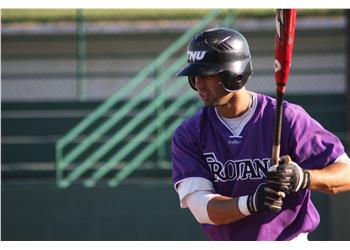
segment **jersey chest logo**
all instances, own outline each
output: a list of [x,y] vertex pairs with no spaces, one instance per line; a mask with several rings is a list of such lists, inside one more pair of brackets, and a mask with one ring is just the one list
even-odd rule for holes
[[267,173],[271,163],[271,158],[255,159],[246,159],[234,161],[235,160],[229,160],[223,163],[218,160],[214,152],[210,152],[203,154],[208,165],[210,170],[214,177],[214,182],[222,182],[239,180],[243,180],[252,179],[252,180],[261,179],[265,177]]

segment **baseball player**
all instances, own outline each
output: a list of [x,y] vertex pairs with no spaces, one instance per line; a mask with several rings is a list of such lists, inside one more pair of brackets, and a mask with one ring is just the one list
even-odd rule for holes
[[311,191],[319,191],[333,194],[350,190],[350,161],[339,139],[313,119],[298,105],[284,102],[284,112],[282,124],[281,153],[282,157],[279,166],[271,166],[271,154],[276,102],[273,98],[246,90],[245,85],[252,73],[251,57],[247,41],[242,34],[234,30],[225,28],[217,28],[202,31],[190,41],[187,48],[188,65],[178,72],[176,76],[187,76],[190,85],[198,94],[204,104],[203,108],[192,117],[181,124],[174,133],[172,141],[173,183],[180,199],[181,208],[189,208],[194,217],[200,224],[204,232],[210,240],[280,240],[307,239],[307,234],[315,230],[320,221],[319,215],[310,198]]

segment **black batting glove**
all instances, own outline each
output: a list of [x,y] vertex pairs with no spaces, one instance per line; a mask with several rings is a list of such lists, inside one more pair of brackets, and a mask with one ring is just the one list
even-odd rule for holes
[[311,180],[309,172],[301,168],[297,163],[293,162],[289,156],[282,156],[278,166],[271,166],[271,171],[268,172],[266,182],[276,186],[276,188],[281,190],[286,193],[292,192],[296,192],[300,190],[306,189],[310,184]]
[[285,193],[278,190],[276,190],[274,186],[267,183],[264,183],[259,185],[254,194],[248,196],[247,202],[248,210],[252,213],[256,212],[269,211],[273,211],[278,212],[282,210],[283,200],[284,196],[285,198]]
[[238,207],[241,213],[245,215],[249,215],[255,213],[266,211],[271,211],[278,212],[282,210],[283,200],[285,193],[279,190],[275,189],[276,186],[268,183],[261,183],[257,188],[254,193],[250,195],[239,197],[238,202]]

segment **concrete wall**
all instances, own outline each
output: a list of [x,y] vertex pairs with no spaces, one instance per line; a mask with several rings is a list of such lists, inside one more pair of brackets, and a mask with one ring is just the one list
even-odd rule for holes
[[[146,181],[138,180],[128,180],[115,189],[107,188],[102,186],[92,189],[83,188],[77,185],[67,189],[57,189],[51,180],[27,179],[19,180],[9,180],[2,183],[1,200],[2,205],[1,226],[1,240],[29,241],[58,240],[144,240],[162,241],[166,240],[183,241],[207,240],[195,220],[187,209],[180,209],[177,195],[169,181],[156,179]],[[350,200],[350,194],[344,194],[334,197],[318,193],[313,193],[313,200],[321,216],[320,226],[309,236],[309,240],[350,240],[350,232],[349,213],[346,205]]]
[[2,187],[2,211],[1,224],[2,240],[35,240],[39,241],[46,240],[161,240],[206,240],[199,227],[187,209],[180,209],[176,193],[169,181],[150,180],[146,182],[139,180],[132,182],[128,181],[117,188],[99,187],[92,189],[88,189],[78,186],[74,186],[68,189],[58,189],[51,180],[23,180],[17,181],[6,181]]

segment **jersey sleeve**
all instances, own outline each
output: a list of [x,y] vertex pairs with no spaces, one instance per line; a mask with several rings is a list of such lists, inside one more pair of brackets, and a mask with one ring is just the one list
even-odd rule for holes
[[320,169],[332,163],[345,152],[342,144],[336,136],[327,130],[307,113],[303,108],[297,105],[291,105],[286,109],[286,113],[290,112],[293,114],[289,121],[290,130],[289,137],[291,155],[292,159],[305,169]]
[[172,171],[172,177],[175,187],[180,181],[190,177],[201,177],[206,179],[212,181],[210,173],[201,151],[199,136],[196,136],[194,132],[190,132],[188,128],[184,124],[178,127],[173,136],[172,141],[172,162],[173,166]]

